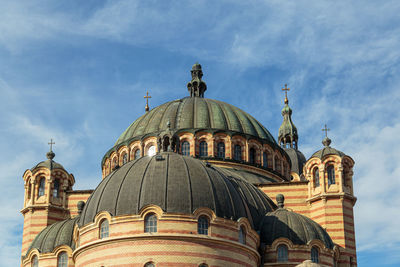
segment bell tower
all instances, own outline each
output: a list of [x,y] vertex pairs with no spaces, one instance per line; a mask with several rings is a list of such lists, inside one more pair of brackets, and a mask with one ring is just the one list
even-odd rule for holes
[[309,181],[308,186],[308,197],[306,201],[308,203],[310,212],[310,218],[317,222],[326,229],[332,239],[340,248],[340,253],[336,259],[337,266],[357,266],[353,208],[357,200],[353,192],[353,170],[354,162],[352,158],[330,146],[331,142],[327,135],[328,128],[325,126],[324,130],[326,136],[323,141],[324,148],[314,153],[306,163],[304,169],[305,178]]
[[24,256],[36,235],[44,228],[56,222],[60,221],[69,217],[69,213],[67,206],[66,192],[72,189],[73,184],[75,183],[74,176],[66,171],[62,165],[54,161],[55,154],[52,150],[53,141],[51,139],[50,146],[50,150],[46,155],[48,159],[39,163],[31,169],[26,170],[23,175],[25,193],[24,196],[24,205],[21,211],[24,217],[24,222],[22,246],[22,256]]

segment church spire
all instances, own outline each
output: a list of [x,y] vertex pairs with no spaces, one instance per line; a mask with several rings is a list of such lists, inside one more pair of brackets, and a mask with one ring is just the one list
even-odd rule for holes
[[286,83],[284,88],[282,88],[282,91],[285,91],[285,99],[284,101],[285,105],[283,109],[282,110],[283,121],[279,129],[278,141],[280,145],[284,148],[288,147],[293,148],[297,150],[298,146],[298,135],[296,126],[294,124],[291,119],[292,111],[288,104],[289,102],[288,98],[287,97],[287,93],[290,89],[291,88],[287,88],[287,84]]
[[200,64],[196,62],[192,67],[191,73],[192,79],[187,85],[188,89],[190,93],[190,97],[204,97],[204,93],[207,89],[206,83],[201,79],[203,75],[202,68]]

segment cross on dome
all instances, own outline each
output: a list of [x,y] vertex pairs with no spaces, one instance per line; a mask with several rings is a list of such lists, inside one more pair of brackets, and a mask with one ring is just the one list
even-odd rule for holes
[[290,91],[290,88],[287,88],[287,84],[285,84],[285,87],[280,90],[285,91],[285,101],[284,99],[286,105],[287,103],[288,105],[287,91]]
[[326,127],[328,126],[325,124],[324,128],[321,130],[325,132],[325,137],[328,137],[327,134],[328,131],[330,131],[330,129]]
[[54,140],[52,138],[48,144],[50,145],[50,149],[49,152],[46,153],[47,158],[51,160],[55,157],[55,153],[52,151],[52,145],[56,143],[52,141]]
[[149,97],[149,92],[147,91],[145,96],[143,97],[146,99],[146,103],[145,110],[147,113],[149,111],[149,107],[148,102],[149,98],[153,98],[150,96]]

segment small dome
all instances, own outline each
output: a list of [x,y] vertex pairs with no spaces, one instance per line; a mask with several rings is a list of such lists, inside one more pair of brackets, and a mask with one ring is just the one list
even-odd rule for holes
[[345,153],[342,152],[334,148],[330,147],[331,141],[332,140],[327,137],[326,136],[322,142],[324,146],[324,148],[314,153],[311,157],[312,158],[314,157],[322,159],[323,158],[328,155],[337,155],[341,157],[345,156]]
[[197,62],[192,66],[192,70],[201,70],[202,69],[201,65]]
[[57,222],[43,229],[35,238],[29,248],[26,255],[33,249],[37,249],[41,253],[46,253],[51,252],[57,247],[63,245],[68,245],[73,251],[75,248],[75,244],[72,237],[73,235],[74,226],[79,217],[75,217],[75,218]]
[[300,175],[303,173],[303,167],[306,162],[306,159],[302,152],[296,149],[292,148],[284,148],[285,152],[289,155],[292,165],[291,166],[291,171],[296,173]]
[[50,170],[57,169],[64,169],[64,167],[60,164],[56,162],[51,159],[49,159],[44,161],[43,161],[39,163],[30,170],[32,170],[36,168],[43,167],[44,167]]
[[267,243],[265,244],[270,245],[277,239],[283,237],[291,240],[294,245],[304,245],[313,240],[318,239],[322,241],[328,249],[333,249],[333,242],[328,234],[320,225],[309,218],[300,214],[288,210],[284,208],[278,208],[277,210],[267,213],[263,219],[262,222],[260,237],[262,242]]
[[166,152],[159,155],[142,157],[134,161],[130,161],[119,168],[106,177],[102,181],[89,198],[82,212],[79,224],[81,226],[94,221],[96,214],[102,211],[107,211],[113,216],[132,214],[138,214],[141,209],[147,205],[157,205],[166,212],[192,214],[197,208],[204,207],[213,210],[218,217],[236,220],[245,216],[253,226],[258,226],[265,213],[274,209],[275,205],[264,193],[232,172],[229,177],[217,167],[207,164],[198,159],[171,152]]

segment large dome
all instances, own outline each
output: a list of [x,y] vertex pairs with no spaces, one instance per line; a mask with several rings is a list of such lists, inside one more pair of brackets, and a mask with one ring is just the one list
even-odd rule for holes
[[232,133],[239,133],[248,135],[268,141],[273,144],[276,144],[275,140],[266,128],[249,114],[234,106],[220,101],[199,97],[187,97],[182,99],[171,101],[157,107],[146,113],[130,125],[121,135],[116,142],[115,147],[124,144],[135,138],[144,136],[148,134],[163,131],[168,129],[168,124],[171,129],[180,130],[199,130],[203,129],[210,130],[220,130]]
[[242,217],[248,218],[253,227],[258,226],[266,212],[273,210],[276,206],[264,193],[251,184],[241,179],[239,175],[235,176],[234,171],[231,171],[229,176],[219,168],[206,164],[200,160],[171,152],[166,152],[159,155],[150,157],[143,157],[125,164],[106,177],[102,181],[89,198],[81,215],[79,225],[83,225],[93,221],[98,212],[107,211],[113,216],[132,214],[138,214],[141,209],[147,205],[153,204],[158,206],[166,212],[192,214],[197,208],[206,207],[214,211],[216,216],[236,220]]

